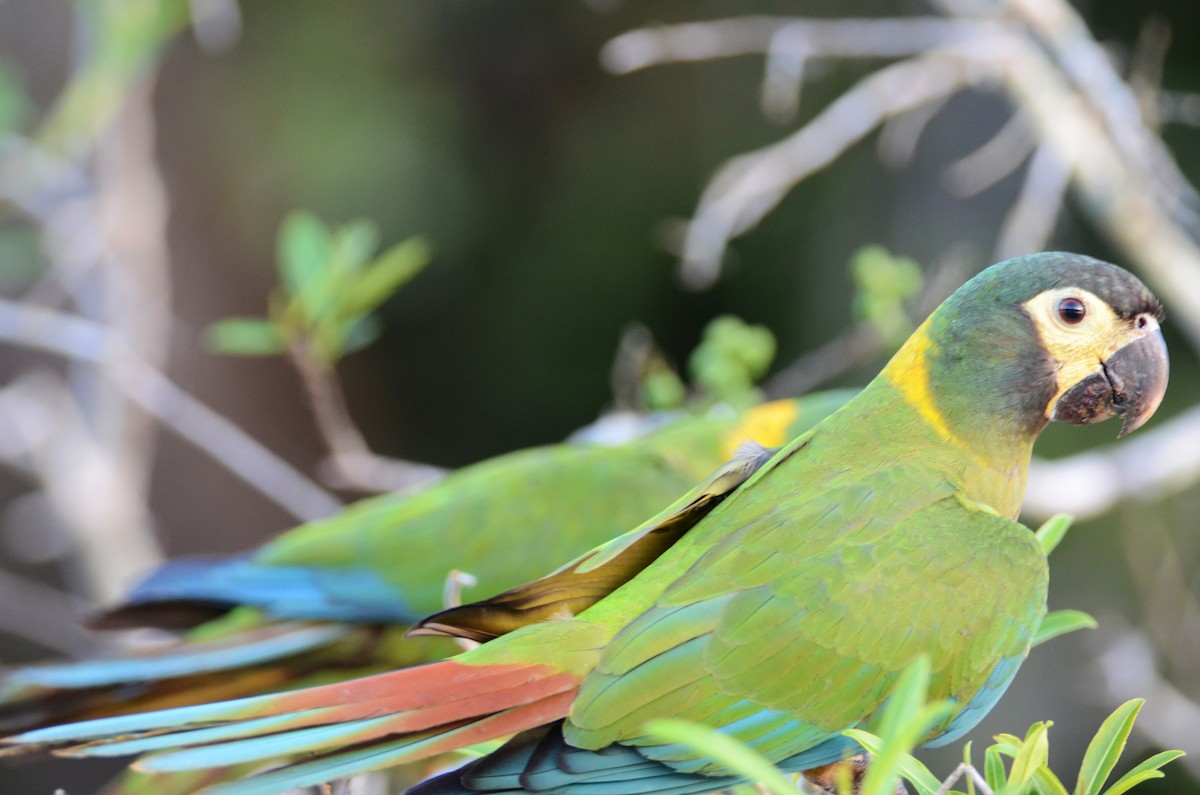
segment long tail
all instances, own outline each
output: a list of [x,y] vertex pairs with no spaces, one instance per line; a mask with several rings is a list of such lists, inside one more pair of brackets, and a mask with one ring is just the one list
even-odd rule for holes
[[[110,658],[36,665],[0,671],[0,729],[18,731],[55,723],[191,704],[281,690],[318,671],[337,671],[346,667],[361,670],[373,657],[378,643],[374,629],[328,624],[286,622],[249,626],[206,640],[186,638],[146,650],[134,651]],[[348,671],[339,678],[348,678],[357,674]]]
[[280,694],[89,721],[27,732],[5,740],[21,746],[68,746],[56,752],[70,756],[112,756],[152,753],[138,763],[141,770],[178,771],[320,754],[301,763],[213,788],[212,793],[271,793],[411,761],[525,730],[566,716],[581,677],[551,665],[514,662],[486,665],[449,660],[376,676]]

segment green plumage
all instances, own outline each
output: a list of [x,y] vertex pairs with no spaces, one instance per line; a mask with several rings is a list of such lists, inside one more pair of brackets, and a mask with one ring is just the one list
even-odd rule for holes
[[[415,788],[414,794],[547,792],[562,795],[626,792],[701,793],[738,783],[732,773],[690,748],[645,735],[646,722],[667,716],[702,721],[738,739],[788,771],[828,765],[860,749],[841,732],[873,725],[901,672],[920,655],[930,662],[930,697],[950,699],[956,707],[924,740],[930,746],[958,739],[989,711],[1014,677],[1045,612],[1047,561],[1033,533],[1016,522],[1032,443],[1050,416],[1089,422],[1117,413],[1135,426],[1152,413],[1165,389],[1166,361],[1158,325],[1162,310],[1138,280],[1116,267],[1080,256],[1051,254],[1021,258],[992,267],[960,289],[937,310],[860,395],[772,456],[743,454],[650,521],[535,582],[421,622],[420,631],[495,638],[449,661],[322,689],[34,732],[16,739],[30,744],[92,739],[103,742],[153,734],[154,748],[183,748],[145,760],[149,768],[176,770],[318,749],[328,755],[219,790],[223,793],[272,792],[401,761],[469,742],[523,731],[494,754]],[[1091,309],[1087,324],[1057,311],[1062,289]]]

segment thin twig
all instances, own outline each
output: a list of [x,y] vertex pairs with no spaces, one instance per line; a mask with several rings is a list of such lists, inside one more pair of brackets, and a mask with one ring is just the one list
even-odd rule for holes
[[599,54],[602,66],[614,74],[624,74],[654,66],[767,53],[773,47],[786,46],[791,52],[802,52],[806,58],[891,58],[911,56],[949,45],[960,44],[1001,27],[1001,23],[928,17],[840,19],[816,19],[764,16],[749,16],[730,19],[643,28],[624,33],[606,43]]
[[1070,182],[1070,174],[1063,166],[1056,153],[1047,146],[1038,146],[1030,159],[1021,188],[1016,200],[1007,213],[998,238],[995,259],[999,261],[1046,249],[1053,234]]
[[974,151],[947,167],[943,173],[942,183],[950,194],[959,198],[967,198],[978,194],[991,187],[1015,171],[1034,149],[1036,142],[1027,122],[1017,113],[1012,115],[988,141]]
[[83,362],[97,363],[109,359],[120,363],[106,372],[129,397],[160,420],[165,426],[193,444],[292,515],[305,521],[330,515],[340,509],[341,502],[252,438],[234,424],[193,397],[161,373],[129,355],[120,341],[103,326],[77,316],[0,299],[0,340]]
[[380,456],[372,452],[350,415],[340,383],[334,369],[317,361],[304,346],[295,346],[290,350],[292,362],[301,376],[313,410],[317,427],[329,451],[329,479],[337,486],[370,492],[390,492],[409,493],[425,487],[445,476],[446,470],[428,465]]
[[681,256],[684,283],[697,290],[715,281],[728,241],[755,225],[772,210],[791,188],[806,177],[829,164],[887,118],[922,106],[977,82],[983,76],[966,61],[947,51],[937,51],[881,68],[849,89],[797,132],[772,145],[731,159],[717,172],[701,196],[693,220],[688,224]]

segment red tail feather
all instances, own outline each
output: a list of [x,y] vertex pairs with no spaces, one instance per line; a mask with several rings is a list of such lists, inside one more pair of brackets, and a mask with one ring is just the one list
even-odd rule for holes
[[281,695],[268,707],[255,709],[255,718],[314,710],[320,711],[308,717],[299,716],[294,726],[327,724],[394,714],[397,720],[388,722],[388,733],[413,732],[492,714],[563,694],[573,694],[578,686],[578,678],[552,666],[536,664],[469,665],[450,660]]

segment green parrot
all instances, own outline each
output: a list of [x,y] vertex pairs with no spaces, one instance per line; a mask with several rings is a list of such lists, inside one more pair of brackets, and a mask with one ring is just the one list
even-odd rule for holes
[[[62,720],[130,712],[256,693],[425,662],[457,650],[455,645],[404,640],[403,634],[417,619],[443,607],[448,576],[456,569],[471,575],[476,585],[461,585],[462,594],[484,596],[539,576],[549,564],[575,556],[623,531],[662,507],[722,462],[744,441],[779,446],[844,403],[854,393],[847,390],[767,403],[739,412],[720,407],[701,416],[650,415],[635,422],[620,445],[577,441],[509,453],[459,470],[424,492],[409,496],[388,495],[362,500],[336,516],[297,527],[247,555],[221,558],[187,558],[166,563],[133,589],[126,602],[92,622],[102,627],[145,626],[193,629],[164,648],[106,659],[31,666],[0,672],[0,725],[11,731]],[[621,501],[610,502],[607,495],[620,493]]]
[[445,610],[419,623],[415,633],[465,637],[485,642],[448,660],[315,688],[47,728],[8,738],[11,744],[63,746],[67,756],[139,755],[146,771],[174,771],[285,758],[299,761],[210,789],[211,793],[270,793],[322,782],[512,735],[498,750],[409,790],[412,795],[480,793],[702,793],[741,783],[737,774],[692,748],[646,734],[645,723],[666,716],[698,721],[729,735],[787,771],[814,770],[861,751],[842,730],[873,726],[901,671],[922,656],[931,670],[930,698],[949,700],[955,708],[923,741],[931,747],[960,738],[989,711],[1012,681],[1045,612],[1048,565],[1032,531],[1017,522],[1032,445],[1049,420],[1080,424],[1120,415],[1124,434],[1146,422],[1163,398],[1168,370],[1160,303],[1136,278],[1116,266],[1075,254],[1045,253],[1005,261],[980,273],[944,302],[856,398],[777,452],[748,449],[661,513],[544,577],[486,600]]

